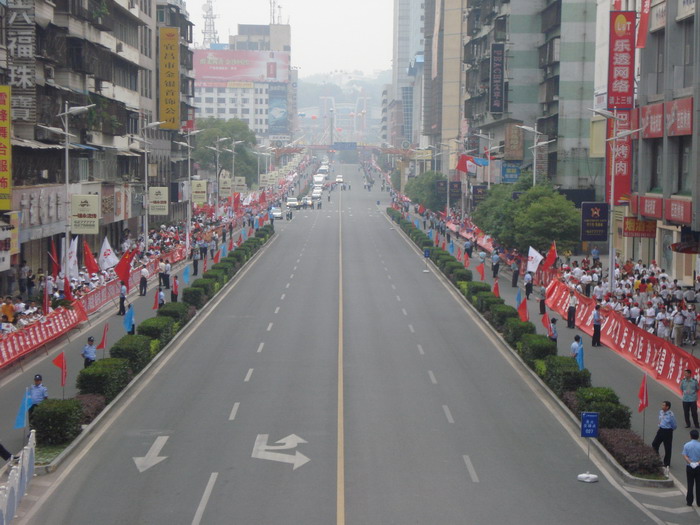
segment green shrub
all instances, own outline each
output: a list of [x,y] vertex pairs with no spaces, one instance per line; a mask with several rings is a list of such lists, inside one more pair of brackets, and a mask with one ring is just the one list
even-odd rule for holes
[[207,301],[207,297],[203,289],[199,288],[190,287],[184,289],[182,295],[183,302],[192,306],[198,309],[202,308]]
[[454,272],[464,270],[463,264],[459,262],[452,256],[451,260],[446,263],[444,268],[444,272],[449,278],[453,278]]
[[490,311],[491,305],[498,304],[504,304],[504,300],[501,298],[495,296],[492,292],[488,291],[489,292],[485,291],[477,293],[477,299],[476,304],[477,308],[480,312],[484,313]]
[[539,334],[524,333],[520,340],[520,353],[524,361],[531,367],[533,367],[535,360],[542,360],[551,355],[557,355],[557,346],[555,342],[549,339],[549,337]]
[[547,369],[545,360],[541,360],[537,359],[539,360],[535,360],[532,367],[534,371],[540,378],[544,379],[545,378]]
[[503,333],[506,340],[513,347],[519,342],[524,334],[532,334],[536,333],[535,326],[529,322],[523,322],[518,318],[510,318],[505,321]]
[[464,294],[468,301],[476,305],[477,299],[477,294],[481,292],[490,292],[491,288],[489,284],[485,282],[477,281],[472,281],[465,283],[465,289]]
[[587,369],[579,370],[578,365],[573,358],[565,356],[549,356],[545,359],[546,367],[546,373],[544,380],[553,391],[560,397],[567,391],[575,391],[583,387],[591,387],[590,373]]
[[506,320],[510,318],[518,318],[518,311],[513,307],[508,305],[495,303],[490,306],[491,322],[499,331],[503,330]]
[[216,290],[217,280],[201,278],[193,281],[192,286],[194,288],[199,288],[203,291],[207,298],[211,298],[215,294]]
[[633,475],[640,476],[661,476],[662,463],[659,454],[650,446],[644,442],[640,436],[631,430],[623,429],[614,429],[600,428],[598,440],[605,447],[624,469]]
[[38,444],[53,445],[66,443],[71,441],[80,433],[83,414],[80,402],[76,399],[61,400],[57,399],[48,399],[36,405],[31,415],[30,420],[31,427],[35,429]]
[[472,272],[469,270],[462,267],[461,269],[457,269],[453,271],[452,276],[452,281],[456,283],[462,281],[472,281]]
[[161,343],[159,340],[155,339],[151,339],[150,342],[150,349],[151,359],[157,355],[160,351],[162,347]]
[[186,323],[191,319],[191,314],[189,305],[182,302],[175,303],[171,302],[166,304],[157,310],[157,316],[162,317],[170,317],[184,325]]
[[218,263],[212,266],[212,270],[223,271],[226,275],[228,280],[236,274],[236,269],[235,262],[228,260],[225,258]]
[[147,319],[137,326],[137,334],[159,340],[161,342],[161,346],[164,347],[172,338],[174,334],[173,327],[174,322],[173,318],[165,316],[160,317],[155,317]]
[[110,349],[110,357],[126,359],[129,363],[130,369],[134,375],[141,371],[147,365],[151,358],[150,351],[150,338],[143,335],[125,335],[116,342]]
[[211,279],[215,281],[219,284],[219,287],[223,286],[228,280],[228,276],[227,272],[223,270],[211,269],[203,274],[202,279]]
[[81,394],[100,394],[104,396],[107,403],[111,402],[123,388],[127,385],[131,378],[129,371],[129,363],[127,359],[114,358],[110,358],[97,361],[91,366],[80,371],[77,380],[77,388]]
[[599,424],[601,428],[615,428],[630,429],[631,412],[629,408],[624,405],[620,404],[618,395],[611,388],[605,387],[590,387],[588,388],[579,388],[576,392],[577,403],[579,412],[599,412]]

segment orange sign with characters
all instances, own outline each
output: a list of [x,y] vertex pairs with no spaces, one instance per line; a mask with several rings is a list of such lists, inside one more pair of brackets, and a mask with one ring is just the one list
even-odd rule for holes
[[12,210],[12,158],[11,135],[11,90],[10,86],[0,86],[0,211]]

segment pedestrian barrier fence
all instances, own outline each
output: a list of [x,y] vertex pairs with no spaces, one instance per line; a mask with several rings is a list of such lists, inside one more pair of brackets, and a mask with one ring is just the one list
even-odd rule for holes
[[12,460],[6,482],[0,484],[0,525],[9,525],[15,517],[17,510],[22,499],[26,494],[30,483],[34,476],[35,455],[36,445],[35,431],[32,430],[27,444],[20,454],[18,460]]

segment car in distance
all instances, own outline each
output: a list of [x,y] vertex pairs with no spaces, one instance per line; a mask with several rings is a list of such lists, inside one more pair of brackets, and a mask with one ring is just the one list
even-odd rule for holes
[[299,207],[299,203],[296,197],[288,197],[286,203],[287,208],[292,208],[296,209]]
[[273,219],[282,219],[283,217],[281,208],[277,207],[272,207],[270,210],[270,215],[271,215]]
[[336,182],[340,182],[340,183],[344,182],[343,176],[342,174],[338,174],[336,177]]
[[313,203],[311,196],[307,195],[302,198],[302,205],[311,206]]

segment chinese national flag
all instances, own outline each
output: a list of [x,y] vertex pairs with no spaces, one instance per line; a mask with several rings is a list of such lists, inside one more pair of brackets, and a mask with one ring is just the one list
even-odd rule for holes
[[114,268],[114,270],[120,280],[124,282],[128,291],[129,285],[129,280],[131,269],[131,264],[134,257],[136,253],[136,249],[125,253]]
[[242,236],[240,233],[239,236],[237,243],[237,246],[240,246],[242,243]]
[[73,298],[69,280],[67,276],[65,276],[64,279],[64,296],[66,300],[70,301],[74,301],[74,296]]
[[214,263],[217,264],[220,262],[221,253],[221,249],[219,249],[215,254],[213,260]]
[[498,279],[495,279],[494,282],[492,292],[495,296],[500,298],[500,289]]
[[100,270],[99,266],[88,246],[87,242],[83,239],[84,260],[85,266],[90,274],[97,274]]
[[549,337],[552,337],[553,334],[551,326],[551,322],[549,317],[547,313],[545,312],[546,313],[542,315],[541,321],[543,326],[546,330]]
[[228,242],[228,252],[233,251],[233,245],[234,243],[233,238],[231,235]]
[[465,250],[464,255],[464,266],[465,268],[469,268],[470,264],[470,259],[469,255]]
[[476,269],[480,276],[480,280],[483,281],[485,280],[485,267],[483,262],[477,266],[476,265]]
[[158,310],[159,302],[159,292],[160,291],[156,290],[154,296],[154,303],[152,307],[153,310]]
[[51,250],[49,254],[50,258],[52,262],[52,275],[56,281],[56,278],[61,269],[58,259],[56,245],[52,237],[51,242]]
[[556,244],[554,240],[544,260],[543,265],[543,270],[546,271],[553,265],[557,257]]
[[523,300],[518,307],[518,311],[519,317],[522,322],[526,322],[529,321],[529,316],[527,306],[528,302]]
[[109,323],[106,323],[103,329],[103,333],[102,338],[100,342],[97,346],[96,349],[105,349],[106,347],[106,339],[109,327]]
[[61,369],[61,386],[64,387],[66,383],[67,371],[65,356],[65,352],[61,352],[60,354],[55,357],[52,361],[52,363]]
[[441,249],[444,251],[446,250],[446,240],[443,238]]
[[435,235],[435,246],[439,246],[439,234],[436,230]]
[[640,386],[638,397],[639,401],[638,412],[642,412],[643,410],[649,406],[647,384],[647,377],[646,373],[643,377],[642,382]]

